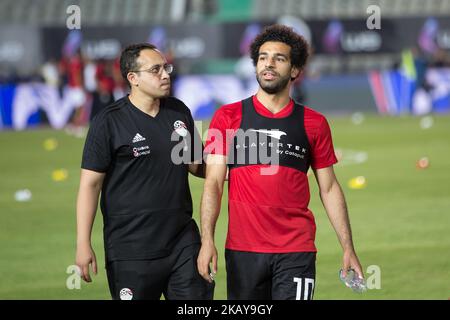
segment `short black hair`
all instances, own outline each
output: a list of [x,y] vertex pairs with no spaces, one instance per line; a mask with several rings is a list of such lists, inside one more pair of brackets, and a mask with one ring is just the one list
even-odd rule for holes
[[259,56],[260,47],[266,42],[272,41],[284,43],[291,47],[290,58],[292,65],[302,70],[306,64],[309,54],[309,46],[304,37],[295,32],[293,28],[283,25],[276,24],[267,27],[255,38],[250,47],[250,51],[254,66],[256,67]]
[[120,58],[120,69],[122,76],[127,82],[130,87],[130,84],[127,78],[127,74],[131,71],[135,71],[140,67],[136,59],[140,56],[140,51],[147,49],[153,50],[157,50],[156,46],[152,44],[148,43],[136,43],[138,44],[133,44],[126,47],[122,52]]

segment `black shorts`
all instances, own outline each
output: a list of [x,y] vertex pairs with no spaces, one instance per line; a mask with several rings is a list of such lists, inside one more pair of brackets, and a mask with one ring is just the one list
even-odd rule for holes
[[210,284],[199,275],[197,267],[197,260],[200,244],[194,244],[175,251],[167,257],[149,260],[139,260],[113,261],[107,264],[107,276],[111,295],[114,300],[159,300],[162,293],[167,300],[213,300],[214,283]]
[[258,253],[237,251],[226,249],[225,253],[227,276],[227,294],[229,300],[312,300],[314,294],[316,269],[315,271],[316,252],[284,253]]

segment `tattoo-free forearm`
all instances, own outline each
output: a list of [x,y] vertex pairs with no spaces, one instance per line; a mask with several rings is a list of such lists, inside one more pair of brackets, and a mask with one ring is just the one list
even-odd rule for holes
[[328,190],[320,192],[320,196],[323,204],[325,208],[330,221],[337,234],[340,243],[344,251],[349,250],[354,250],[350,222],[346,203],[344,195],[339,184],[336,179],[332,184]]
[[214,236],[216,223],[220,212],[221,205],[221,201],[223,190],[223,182],[221,183],[214,179],[207,179],[205,182],[204,190],[201,201],[201,227],[202,241],[210,241],[214,242]]
[[77,244],[86,243],[90,243],[92,229],[97,209],[99,196],[101,191],[101,182],[95,183],[81,179],[77,200]]

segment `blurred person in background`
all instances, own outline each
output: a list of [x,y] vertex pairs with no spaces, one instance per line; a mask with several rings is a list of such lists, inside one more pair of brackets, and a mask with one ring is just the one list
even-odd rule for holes
[[[113,92],[114,98],[116,101],[125,96],[125,95],[128,91],[127,83],[126,82],[122,76],[120,68],[120,57],[118,57],[113,61],[112,70],[112,75],[114,82],[114,88]],[[173,83],[173,79],[171,74],[171,83]]]
[[[337,162],[334,151],[330,129],[325,117],[311,108],[295,103],[289,95],[292,84],[304,69],[308,56],[308,45],[303,37],[284,25],[274,25],[267,28],[255,38],[251,46],[251,54],[259,87],[257,94],[242,101],[222,106],[215,114],[210,125],[205,152],[207,156],[206,178],[201,206],[202,245],[198,259],[198,269],[205,280],[212,281],[209,269],[211,263],[213,272],[217,272],[217,251],[214,241],[214,232],[221,205],[225,177],[229,166],[229,182],[228,205],[229,220],[225,254],[227,277],[227,291],[228,299],[268,300],[273,299],[289,300],[312,299],[316,274],[315,218],[308,208],[310,196],[307,172],[311,166],[318,184],[322,202],[343,250],[342,268],[346,276],[348,270],[354,269],[359,277],[363,278],[362,268],[355,252],[346,203],[343,192],[334,173],[333,165]],[[266,154],[271,151],[270,162],[263,162],[261,154]],[[251,143],[251,133],[256,143]],[[263,149],[270,145],[271,150]]]
[[87,99],[84,85],[84,63],[80,48],[72,55],[63,57],[60,63],[60,69],[63,75],[63,79],[67,82],[69,99],[76,105],[73,116],[71,118],[71,123],[68,127],[68,131],[69,133],[73,132],[74,134],[79,135],[83,127],[87,122],[87,113],[85,107]]
[[[204,178],[203,165],[194,162],[201,159],[202,145],[189,109],[182,101],[169,96],[171,84],[170,74],[174,68],[154,45],[144,43],[128,46],[122,53],[120,60],[121,74],[131,88],[130,94],[100,111],[91,124],[85,143],[77,205],[77,240],[76,263],[80,268],[83,280],[91,282],[89,266],[97,274],[97,261],[91,242],[91,233],[100,193],[101,197],[100,205],[103,216],[106,269],[110,292],[113,299],[160,299],[162,293],[166,299],[212,299],[214,286],[199,275],[196,262],[200,246],[200,237],[198,228],[192,217],[192,202],[188,179],[189,173]],[[176,155],[184,159],[177,164],[174,157],[174,147],[183,146]],[[193,152],[199,147],[199,152]]]
[[111,104],[115,101],[114,96],[115,82],[113,76],[113,61],[99,60],[96,66],[95,76],[96,88],[92,93],[92,100],[90,116],[91,123],[94,118],[102,109]]
[[437,68],[449,68],[450,66],[450,54],[444,49],[440,48],[435,52],[432,57],[431,66]]
[[57,88],[60,86],[60,76],[58,68],[58,66],[55,59],[51,58],[42,65],[41,69],[41,73],[42,77],[47,85]]

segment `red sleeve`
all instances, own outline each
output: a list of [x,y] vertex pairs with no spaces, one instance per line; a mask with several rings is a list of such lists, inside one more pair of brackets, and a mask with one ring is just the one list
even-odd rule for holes
[[235,103],[223,106],[216,111],[211,121],[208,132],[205,148],[205,154],[211,154],[228,155],[228,147],[234,137],[235,132],[239,128],[242,116],[242,105],[240,101]]
[[322,114],[305,107],[305,128],[311,146],[312,154],[311,167],[314,169],[318,169],[328,167],[337,163],[337,159],[335,155],[330,127],[326,119]]

